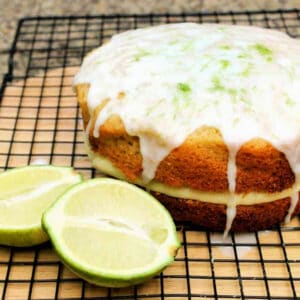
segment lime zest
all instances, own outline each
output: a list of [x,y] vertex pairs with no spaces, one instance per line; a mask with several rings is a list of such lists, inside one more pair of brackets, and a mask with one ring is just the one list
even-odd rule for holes
[[218,76],[213,76],[212,79],[212,84],[213,84],[210,90],[213,91],[226,91],[225,87],[221,84],[221,80],[220,79]]
[[189,84],[187,83],[183,83],[181,82],[177,84],[177,88],[182,92],[185,93],[189,93],[191,92],[191,88]]
[[182,51],[189,51],[193,49],[195,42],[196,41],[190,40],[189,40],[185,43],[184,44],[182,48]]
[[219,48],[223,50],[230,50],[231,48],[231,46],[224,44],[225,45],[220,45]]
[[230,64],[230,61],[229,60],[221,59],[220,61],[221,67],[223,70],[228,68]]
[[272,61],[273,57],[273,51],[266,46],[260,43],[256,43],[258,44],[253,45],[253,48],[263,57],[269,62]]
[[250,74],[253,68],[253,64],[252,63],[248,63],[244,70],[241,72],[241,75],[244,77],[248,77]]
[[138,48],[138,52],[134,55],[134,61],[138,62],[139,61],[144,57],[148,56],[152,54],[151,52],[141,48]]
[[285,98],[285,104],[289,106],[293,106],[297,104],[296,103],[288,94],[284,94]]

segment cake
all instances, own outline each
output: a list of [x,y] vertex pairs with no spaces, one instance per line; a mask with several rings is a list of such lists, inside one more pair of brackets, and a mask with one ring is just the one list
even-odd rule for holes
[[182,23],[163,25],[129,31],[113,36],[109,42],[93,51],[85,58],[81,67],[74,79],[74,87],[82,112],[86,149],[93,165],[103,173],[143,186],[166,206],[177,221],[188,221],[211,230],[224,231],[250,231],[266,229],[283,222],[289,222],[290,218],[300,212],[299,194],[300,170],[300,42],[278,31],[253,27],[219,24],[205,24]]

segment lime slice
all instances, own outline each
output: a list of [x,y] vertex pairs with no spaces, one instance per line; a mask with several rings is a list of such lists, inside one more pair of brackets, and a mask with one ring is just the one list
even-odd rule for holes
[[123,287],[140,283],[157,274],[174,260],[175,255],[180,245],[173,220],[167,210],[152,196],[136,186],[117,180],[105,178],[88,180],[75,186],[62,195],[57,202],[46,211],[43,217],[43,225],[50,238],[54,247],[64,263],[75,273],[89,282],[97,285],[109,287]]
[[30,166],[12,169],[0,174],[0,244],[12,246],[33,246],[44,242],[48,240],[47,234],[43,231],[41,223],[42,214],[66,189],[82,180],[81,175],[75,173],[72,168],[45,165],[41,166]]

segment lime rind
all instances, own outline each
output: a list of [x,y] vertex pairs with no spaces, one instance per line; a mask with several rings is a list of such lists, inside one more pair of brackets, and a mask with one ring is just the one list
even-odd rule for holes
[[[164,206],[149,194],[137,187],[125,182],[113,179],[103,178],[99,179],[93,179],[76,185],[71,188],[65,193],[44,213],[42,221],[43,227],[48,234],[57,253],[63,262],[75,273],[87,281],[98,285],[110,287],[123,287],[140,283],[154,276],[162,271],[167,266],[173,262],[177,251],[180,246],[180,242],[177,235],[176,228],[171,216]],[[156,259],[150,265],[123,271],[119,270],[115,271],[104,269],[100,267],[90,265],[77,259],[61,237],[63,228],[68,225],[68,219],[64,214],[64,209],[69,200],[80,191],[97,184],[102,185],[109,185],[112,190],[114,186],[122,186],[127,188],[129,193],[138,193],[144,201],[149,201],[149,205],[153,205],[163,216],[164,222],[168,229],[167,239],[161,245],[157,245],[158,249]]]
[[[66,261],[68,265],[72,266],[76,269],[80,270],[84,267],[84,270],[89,270],[89,274],[100,275],[107,277],[118,278],[122,278],[126,279],[128,276],[128,272],[120,270],[113,271],[103,270],[99,271],[99,268],[91,266],[92,265],[77,262],[77,260],[72,258],[74,255],[71,250],[66,244],[58,242],[60,232],[54,231],[50,229],[51,225],[47,224],[46,216],[43,219],[43,227],[50,237],[51,241],[53,245],[60,257],[64,258],[63,261]],[[168,249],[162,246],[158,251],[162,251],[162,255],[158,256],[153,265],[161,265],[167,260],[171,262],[174,258],[176,252],[180,245],[180,243],[177,239]],[[130,273],[134,277],[140,274],[146,274],[149,272],[147,271],[141,273],[141,270],[145,270],[145,267],[139,267],[141,268],[136,268]],[[149,270],[150,273],[153,270],[153,266]],[[53,222],[53,220],[47,222]]]
[[[87,266],[84,266],[80,263],[74,259],[72,259],[72,252],[53,241],[52,237],[51,239],[53,247],[60,258],[69,269],[80,277],[86,280],[87,282],[102,286],[115,288],[120,287],[124,287],[141,283],[153,277],[158,274],[175,260],[173,256],[165,257],[150,268],[142,272],[138,271],[134,273],[127,274],[103,272],[95,268],[93,269]],[[48,234],[51,237],[51,233],[45,227],[45,230]],[[179,248],[180,244],[175,247]]]
[[18,247],[30,247],[39,245],[48,241],[49,239],[48,235],[42,230],[40,226],[30,226],[32,227],[21,228],[23,229],[15,228],[8,228],[0,229],[0,244],[2,245]]

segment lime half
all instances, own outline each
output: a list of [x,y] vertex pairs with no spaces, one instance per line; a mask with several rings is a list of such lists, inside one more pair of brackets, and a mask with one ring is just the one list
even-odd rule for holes
[[72,168],[45,165],[41,166],[30,166],[12,169],[0,174],[0,244],[12,246],[33,246],[44,242],[48,240],[47,234],[43,231],[41,223],[42,214],[66,189],[82,180],[81,176],[75,173]]
[[152,196],[136,186],[117,180],[105,178],[93,179],[77,185],[70,189],[55,202],[45,213],[43,217],[43,225],[62,261],[75,273],[89,282],[98,285],[109,287],[124,287],[142,282],[158,273],[173,261],[180,244],[174,223],[168,211]]

